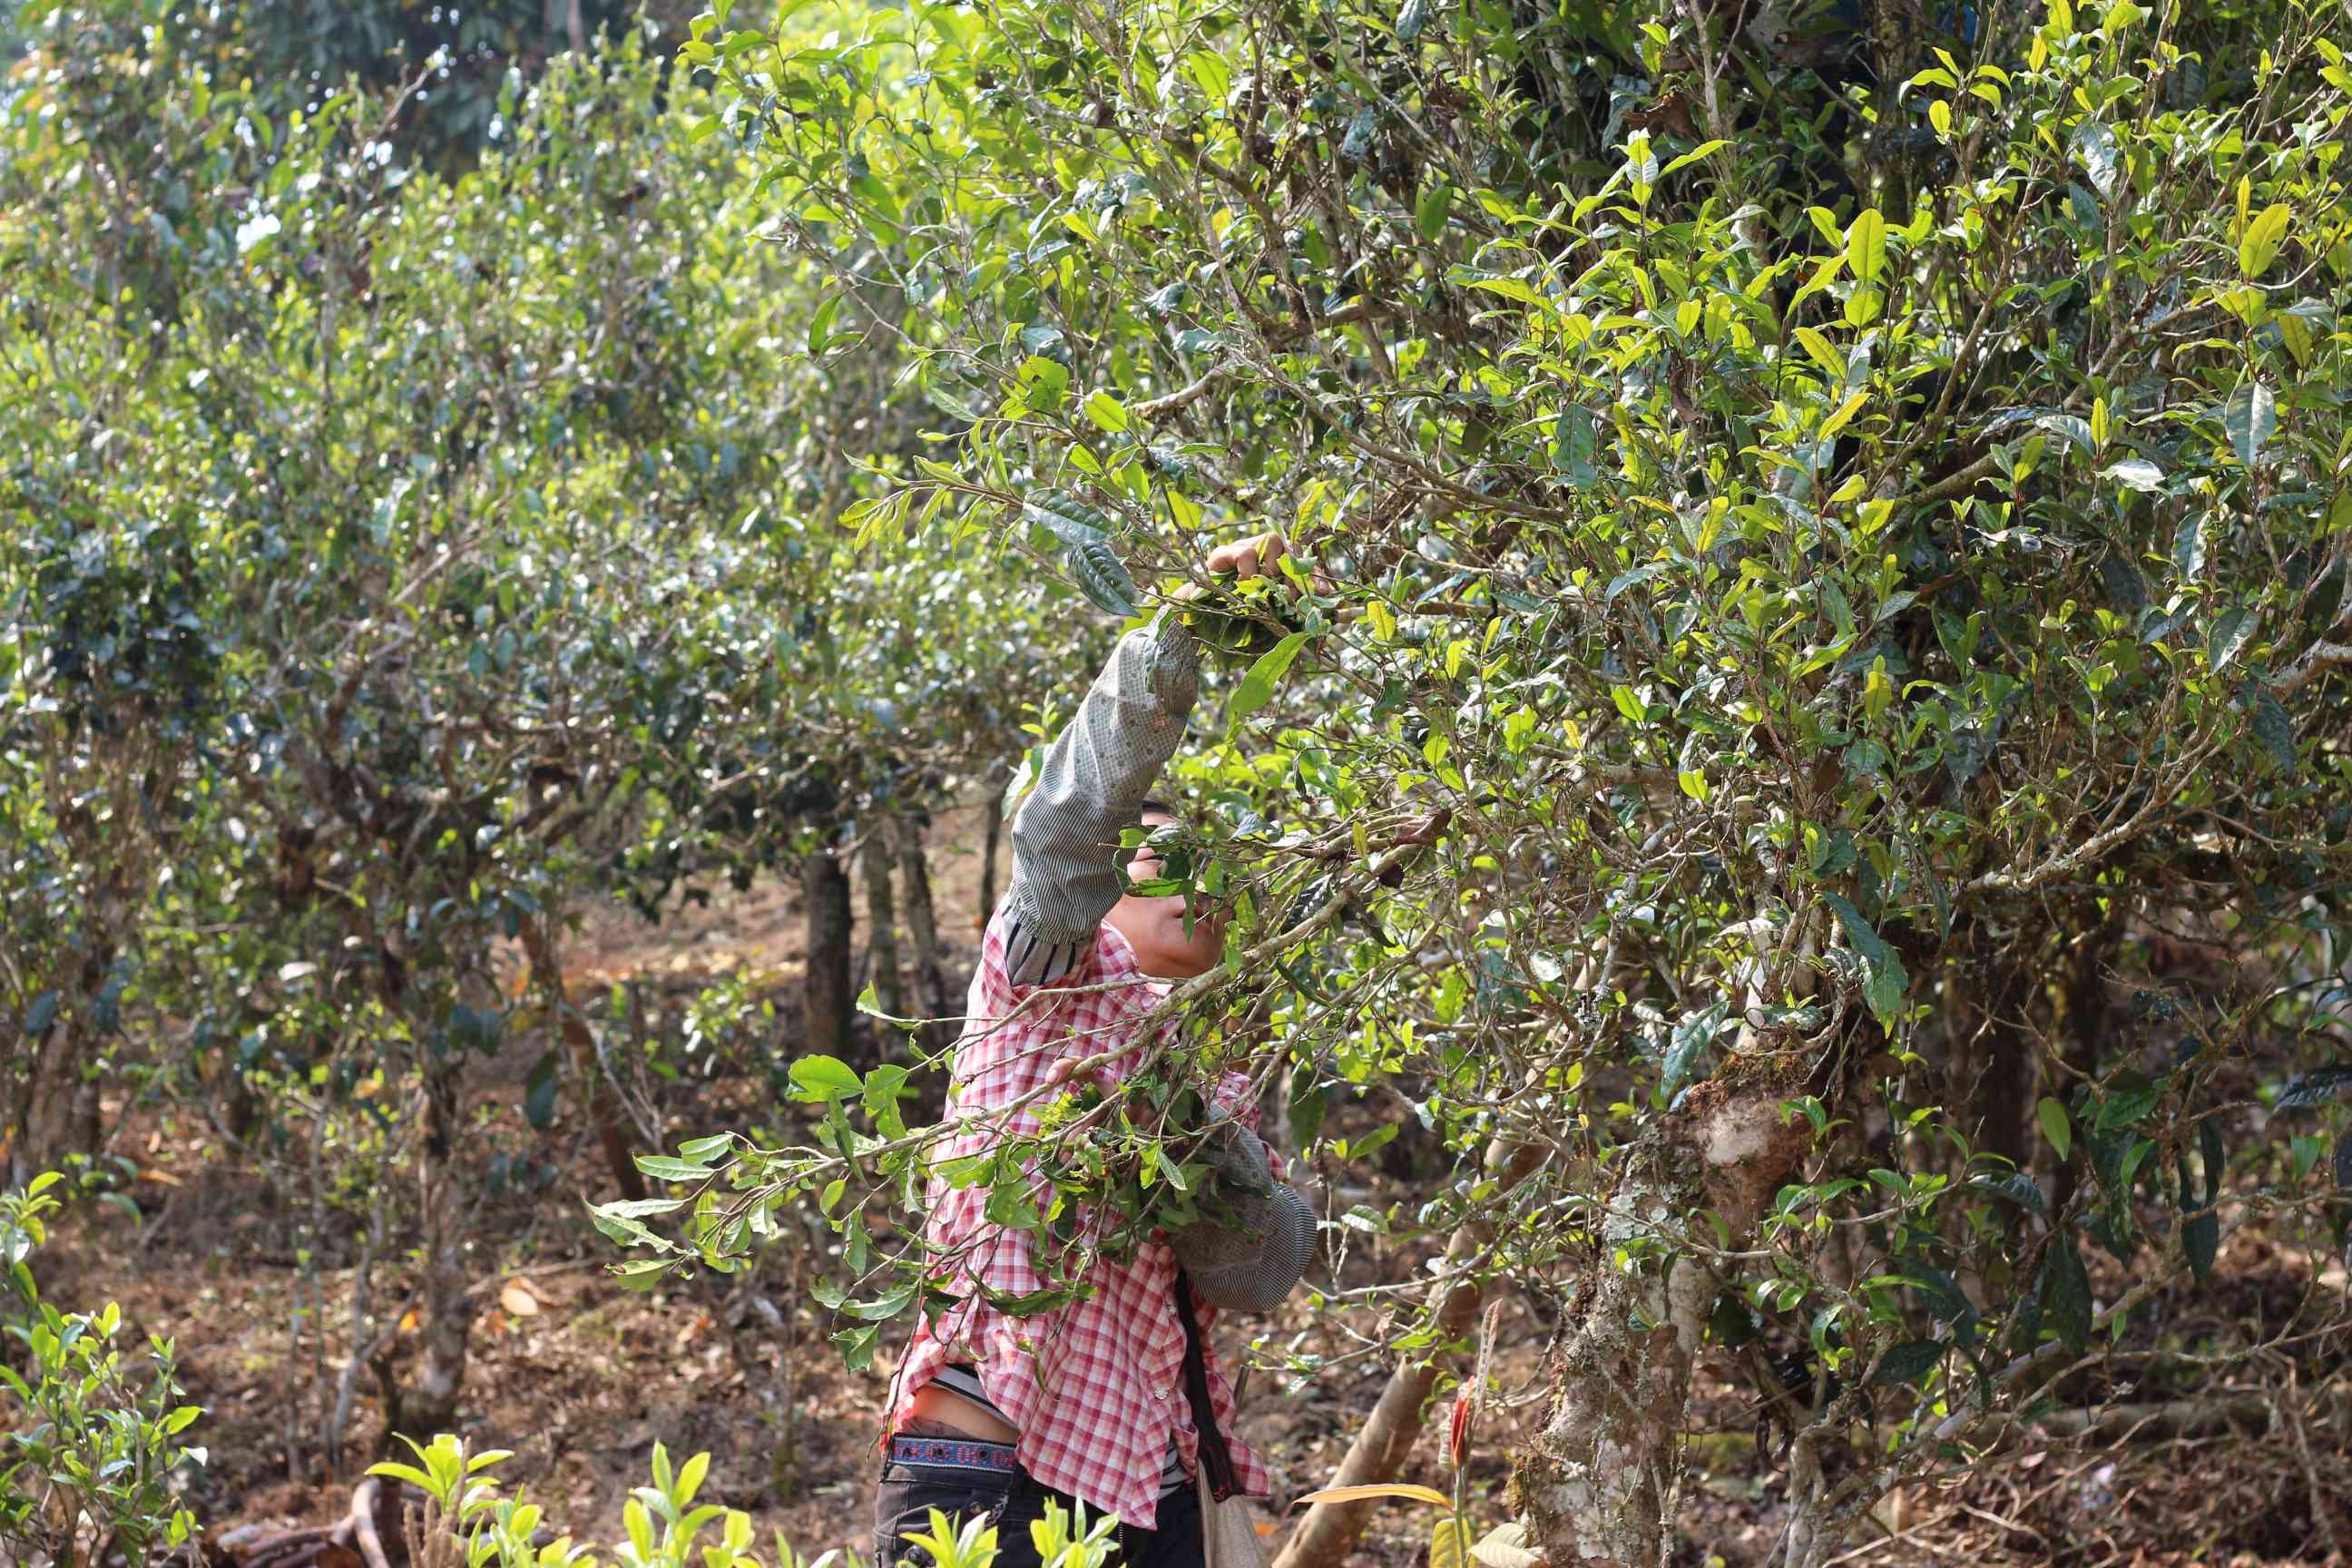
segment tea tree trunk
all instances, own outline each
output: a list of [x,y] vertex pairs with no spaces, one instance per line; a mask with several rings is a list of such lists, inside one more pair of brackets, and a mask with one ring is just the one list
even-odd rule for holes
[[984,819],[982,858],[975,929],[984,930],[994,908],[997,864],[1003,814],[1003,802],[1001,795],[989,797],[983,809]]
[[638,1200],[647,1195],[643,1178],[635,1163],[619,1100],[604,1070],[591,1026],[568,996],[551,921],[543,919],[526,924],[523,935],[533,976],[550,1006],[555,1011],[575,1077],[580,1081],[588,1116],[598,1139],[609,1172],[625,1199]]
[[849,880],[837,858],[827,849],[810,854],[802,869],[807,942],[803,1005],[805,1049],[846,1060],[855,1005],[851,980],[852,908]]
[[[1336,1487],[1382,1483],[1398,1479],[1424,1427],[1447,1348],[1470,1331],[1487,1294],[1483,1283],[1474,1279],[1456,1282],[1438,1305],[1432,1353],[1402,1362],[1391,1373],[1371,1414],[1355,1437],[1337,1473],[1322,1484]],[[1273,1568],[1335,1568],[1348,1561],[1378,1501],[1312,1504],[1287,1540]],[[1523,1180],[1541,1163],[1543,1149],[1534,1144],[1507,1144],[1497,1139],[1486,1150],[1486,1168],[1505,1192]],[[1494,1239],[1491,1224],[1473,1224],[1457,1229],[1448,1247],[1445,1267],[1448,1274],[1474,1266]]]
[[[1791,1126],[1778,1109],[1786,1093],[1706,1083],[1693,1089],[1687,1108],[1635,1155],[1632,1173],[1610,1198],[1597,1258],[1587,1273],[1561,1355],[1552,1416],[1520,1458],[1517,1482],[1530,1546],[1554,1568],[1655,1568],[1668,1560],[1681,1473],[1682,1438],[1694,1365],[1717,1287],[1710,1270],[1681,1245],[1704,1209],[1722,1215],[1738,1248],[1764,1206],[1805,1154],[1811,1130],[1801,1116]],[[1698,1219],[1696,1232],[1712,1240],[1712,1227]]]
[[870,978],[877,1006],[888,1017],[907,1016],[898,944],[898,918],[892,881],[892,824],[877,824],[859,855],[866,888],[868,930],[867,935]]
[[414,1379],[399,1394],[396,1411],[389,1412],[391,1429],[420,1441],[453,1427],[467,1365],[473,1312],[466,1256],[467,1207],[456,1158],[460,1115],[461,1063],[421,1062],[423,1113],[418,1160],[419,1197],[423,1231],[425,1314]]
[[932,889],[923,842],[923,826],[919,816],[908,816],[896,819],[896,846],[909,942],[915,1005],[929,1022],[924,1032],[925,1039],[935,1047],[953,1037],[954,1023],[949,1016],[950,1005]]

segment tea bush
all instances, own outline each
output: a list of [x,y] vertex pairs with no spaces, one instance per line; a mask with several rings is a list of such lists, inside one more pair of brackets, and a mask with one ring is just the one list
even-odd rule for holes
[[[1054,1190],[1034,1208],[1016,1160],[948,1173],[994,1186],[1019,1224],[1113,1202],[1124,1247],[1163,1214],[1193,1058],[1243,1060],[1284,1098],[1297,1139],[1344,1159],[1391,1133],[1325,1133],[1332,1103],[1376,1095],[1454,1162],[1426,1196],[1339,1224],[1456,1237],[1439,1283],[1384,1341],[1410,1359],[1443,1347],[1455,1286],[1509,1279],[1562,1314],[1550,1416],[1516,1458],[1522,1526],[1546,1561],[1659,1562],[1670,1543],[1694,1363],[1706,1346],[1792,1434],[1783,1561],[1821,1563],[1874,1497],[2012,1429],[2250,1215],[2329,1244],[2347,864],[2345,345],[2352,226],[2341,148],[2352,80],[2324,7],[1799,7],[1288,5],[1254,0],[1003,5],[853,14],[814,45],[715,7],[683,51],[733,89],[721,127],[760,164],[799,254],[887,290],[877,311],[943,439],[854,515],[867,538],[908,552],[984,537],[1073,582],[1110,617],[1152,614],[1207,536],[1273,526],[1297,543],[1286,588],[1234,610],[1266,637],[1179,770],[1199,816],[1177,873],[1236,902],[1225,968],[1170,997],[1188,1041],[1124,1105],[1028,1147]],[[925,1171],[889,1082],[810,1061],[795,1078],[830,1118],[815,1146],[770,1151],[711,1138],[664,1170],[699,1195],[676,1255],[726,1265],[782,1205],[816,1199],[845,1229],[845,1348],[954,1287],[952,1263],[866,1239]],[[2095,1300],[2084,1258],[2105,1250],[2126,1283]]]

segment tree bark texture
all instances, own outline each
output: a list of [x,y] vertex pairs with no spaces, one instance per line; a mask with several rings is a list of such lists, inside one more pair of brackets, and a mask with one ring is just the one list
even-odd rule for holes
[[1684,1247],[1689,1220],[1708,1208],[1724,1217],[1736,1248],[1810,1145],[1810,1125],[1799,1117],[1792,1127],[1778,1111],[1787,1087],[1752,1084],[1731,1089],[1719,1080],[1699,1084],[1661,1135],[1635,1153],[1635,1163],[1609,1201],[1597,1257],[1581,1285],[1562,1350],[1551,1415],[1519,1459],[1517,1481],[1530,1546],[1553,1568],[1657,1568],[1671,1553],[1690,1378],[1717,1286],[1711,1271]]
[[100,1129],[96,1085],[85,1082],[81,1067],[87,1056],[86,1043],[72,1016],[55,1022],[29,1049],[30,1060],[8,1131],[8,1185],[19,1188],[45,1171],[56,1168],[70,1154],[96,1152]]
[[869,976],[877,1006],[887,1016],[908,1017],[898,942],[898,916],[893,884],[893,825],[887,821],[875,825],[859,854],[866,900]]
[[456,1142],[459,1132],[462,1063],[454,1058],[446,1062],[423,1062],[423,1120],[418,1161],[420,1212],[424,1228],[425,1316],[415,1376],[399,1396],[397,1411],[387,1413],[390,1429],[421,1442],[453,1427],[467,1364],[473,1312],[465,1254],[467,1222],[465,1194],[456,1173]]
[[979,907],[975,921],[975,930],[984,930],[993,911],[996,897],[995,889],[999,847],[1003,818],[1002,794],[988,798],[983,811],[984,822],[982,859],[979,890]]
[[957,1031],[950,1006],[932,889],[923,842],[923,823],[913,815],[895,818],[895,840],[910,951],[908,955],[916,1007],[929,1021],[922,1034],[926,1043],[935,1049],[953,1039]]
[[803,1029],[806,1050],[847,1059],[855,1010],[855,995],[851,984],[851,942],[853,920],[849,880],[835,854],[822,848],[807,857],[802,868],[806,932],[806,968],[803,985]]
[[581,1084],[591,1124],[599,1141],[607,1168],[625,1199],[635,1201],[647,1196],[645,1183],[635,1163],[618,1100],[604,1071],[592,1028],[569,997],[549,921],[536,919],[525,925],[523,934],[532,974],[558,1023],[574,1074]]

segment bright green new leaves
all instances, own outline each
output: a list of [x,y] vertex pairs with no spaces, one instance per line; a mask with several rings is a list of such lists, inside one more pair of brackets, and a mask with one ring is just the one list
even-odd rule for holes
[[794,1099],[808,1102],[827,1103],[859,1095],[863,1088],[863,1078],[854,1069],[834,1057],[816,1055],[795,1058],[788,1071]]
[[2072,1124],[2063,1105],[2057,1100],[2045,1096],[2037,1101],[2037,1115],[2042,1131],[2062,1162],[2067,1159],[2071,1153],[2073,1135]]
[[1885,269],[1887,228],[1885,219],[1875,208],[1866,207],[1854,216],[1846,232],[1844,251],[1849,274],[1861,283],[1874,285]]
[[1277,686],[1312,635],[1307,631],[1289,634],[1253,663],[1227,704],[1229,720],[1235,725],[1270,702]]
[[1109,433],[1124,433],[1130,428],[1130,420],[1127,408],[1113,395],[1106,391],[1098,389],[1088,395],[1084,405],[1087,416],[1100,428]]
[[2246,226],[2237,247],[2241,276],[2251,281],[2260,279],[2273,263],[2284,242],[2292,216],[2291,210],[2285,203],[2272,203]]

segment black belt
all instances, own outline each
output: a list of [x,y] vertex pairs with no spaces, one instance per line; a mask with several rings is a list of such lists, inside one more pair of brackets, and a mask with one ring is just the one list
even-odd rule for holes
[[891,1462],[1006,1473],[1015,1472],[1018,1468],[1014,1446],[973,1438],[896,1435],[888,1439],[887,1458]]

